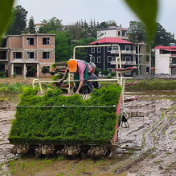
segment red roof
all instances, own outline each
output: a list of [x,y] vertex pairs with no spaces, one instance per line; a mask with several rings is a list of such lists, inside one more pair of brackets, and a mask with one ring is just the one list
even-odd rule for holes
[[159,49],[169,51],[176,51],[176,46],[165,46],[167,47],[163,46],[159,46],[155,47],[155,49]]
[[128,41],[124,40],[114,37],[106,37],[104,38],[103,38],[99,40],[95,41],[89,44],[91,45],[99,43],[99,44],[110,43],[114,43],[121,44],[119,43],[130,44],[134,44]]

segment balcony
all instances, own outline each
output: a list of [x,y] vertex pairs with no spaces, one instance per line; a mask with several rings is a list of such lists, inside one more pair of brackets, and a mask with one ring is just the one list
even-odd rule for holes
[[[136,61],[121,61],[121,64],[124,65],[136,65]],[[111,61],[111,65],[116,65],[116,61]]]
[[[136,51],[126,50],[121,50],[121,54],[136,54]],[[111,50],[110,53],[113,54],[119,54],[119,51],[117,50]]]
[[171,54],[171,57],[176,57],[176,54]]
[[9,60],[7,59],[0,58],[0,62],[7,61]]

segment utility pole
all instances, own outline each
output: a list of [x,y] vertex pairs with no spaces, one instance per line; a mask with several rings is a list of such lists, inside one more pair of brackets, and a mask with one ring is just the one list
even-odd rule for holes
[[139,64],[140,60],[139,53],[139,42],[138,44],[138,75],[140,75],[140,71]]

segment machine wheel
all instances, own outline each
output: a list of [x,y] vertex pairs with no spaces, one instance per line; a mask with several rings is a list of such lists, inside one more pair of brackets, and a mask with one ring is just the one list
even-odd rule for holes
[[107,149],[106,157],[109,157],[111,153],[111,149]]
[[82,159],[86,159],[87,157],[87,151],[86,150],[82,150],[80,154]]

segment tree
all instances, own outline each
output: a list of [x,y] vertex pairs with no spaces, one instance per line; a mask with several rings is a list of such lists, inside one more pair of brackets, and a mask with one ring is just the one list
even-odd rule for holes
[[84,29],[80,26],[76,24],[74,25],[70,25],[68,28],[68,29],[70,33],[73,37],[74,40],[79,40],[83,37],[87,38],[89,36],[84,36],[86,35],[85,30],[86,29]]
[[49,69],[48,68],[44,66],[43,68],[42,66],[42,71],[41,71],[44,75],[46,78],[46,73],[49,73]]
[[101,22],[99,26],[97,27],[100,28],[108,28],[108,26],[107,22]]
[[29,20],[28,27],[29,33],[33,34],[36,33],[34,22],[34,19],[32,15]]
[[[145,42],[147,38],[147,31],[145,26],[143,22],[134,21],[130,21],[130,26],[128,31],[129,37],[129,41],[134,42],[132,43]],[[156,22],[155,24],[156,28],[155,36],[153,41],[148,41],[151,42],[152,48],[155,48],[153,47],[161,45],[163,46],[167,46],[171,43],[175,43],[174,34],[170,34],[172,33],[166,31],[161,24]]]
[[167,46],[171,43],[175,43],[174,34],[170,34],[172,33],[166,31],[164,27],[159,23],[154,24],[156,25],[156,31],[154,40],[152,44],[152,47],[159,46],[159,45],[166,46]]
[[146,28],[143,22],[135,21],[130,21],[130,23],[128,24],[130,24],[128,32],[129,36],[129,41],[134,42],[132,43],[137,43],[146,41],[146,36],[147,38],[146,33]]
[[35,77],[35,75],[37,72],[37,68],[33,66],[32,68],[31,66],[30,72],[33,73],[33,77]]
[[[76,58],[83,60],[88,60],[89,59],[88,56],[88,48],[80,48],[76,50]],[[87,45],[96,40],[97,39],[92,37],[90,38],[84,38],[78,41],[75,41],[74,46]]]
[[61,25],[62,20],[60,20],[55,17],[54,17],[48,21],[47,20],[43,20],[42,23],[43,24],[39,29],[39,33],[48,33],[50,31],[61,31],[62,29],[62,23]]
[[12,19],[11,23],[7,31],[7,34],[10,35],[19,35],[23,32],[25,27],[26,27],[26,20],[27,14],[28,12],[21,6],[19,5],[12,9],[14,15]]
[[71,41],[73,37],[69,32],[69,31],[58,32],[56,31],[51,31],[48,33],[54,33],[56,34],[55,39],[55,58],[56,62],[65,61],[70,59],[72,55],[73,51],[73,47],[75,46],[72,45],[72,41]]

